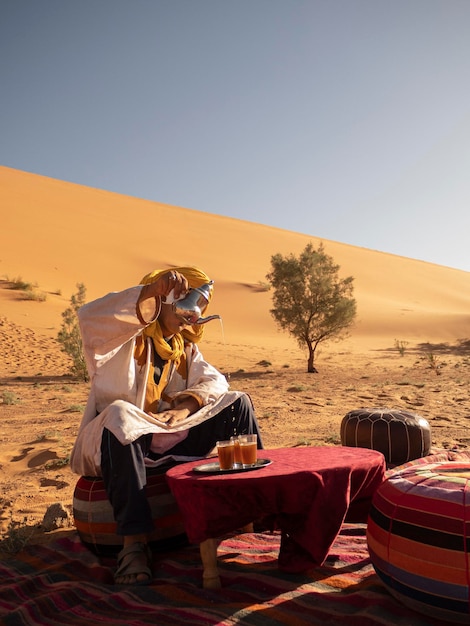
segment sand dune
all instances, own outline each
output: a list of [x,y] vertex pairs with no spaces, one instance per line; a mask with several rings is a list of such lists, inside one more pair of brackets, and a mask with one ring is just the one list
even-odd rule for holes
[[[273,253],[297,254],[310,242],[317,246],[320,241],[317,237],[121,195],[1,167],[0,174],[1,211],[0,250],[0,277],[22,276],[25,280],[36,281],[43,290],[52,293],[60,291],[61,297],[50,295],[44,304],[20,302],[9,293],[3,292],[0,303],[2,314],[20,323],[28,316],[28,325],[44,332],[54,333],[60,323],[60,314],[78,282],[86,283],[88,299],[137,283],[143,275],[154,268],[190,264],[200,265],[217,283],[212,310],[223,315],[225,338],[228,343],[245,343],[290,345],[290,339],[279,333],[269,312],[271,295],[256,288],[264,283]],[[358,304],[358,319],[348,344],[352,349],[388,345],[395,338],[418,342],[452,341],[470,336],[470,273],[336,242],[323,240],[326,251],[340,266],[340,275],[354,277],[355,294]],[[207,334],[217,341],[221,330],[213,326]]]

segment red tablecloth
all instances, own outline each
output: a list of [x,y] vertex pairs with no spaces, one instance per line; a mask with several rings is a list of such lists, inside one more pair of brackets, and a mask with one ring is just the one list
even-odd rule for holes
[[167,471],[168,482],[181,510],[189,540],[195,543],[222,536],[253,521],[270,517],[281,531],[281,542],[278,566],[285,571],[299,572],[324,562],[351,505],[358,505],[366,514],[373,493],[384,480],[385,462],[382,454],[370,449],[340,447],[285,448],[259,451],[258,457],[272,460],[271,465],[248,472],[214,475],[203,475],[193,471],[194,466],[208,463],[208,459],[182,464]]

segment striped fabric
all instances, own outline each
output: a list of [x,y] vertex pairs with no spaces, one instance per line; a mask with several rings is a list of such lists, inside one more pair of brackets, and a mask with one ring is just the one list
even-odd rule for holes
[[470,462],[418,464],[392,473],[376,492],[370,512],[367,529],[367,543],[372,563],[379,577],[392,594],[408,607],[427,615],[458,623],[470,623],[469,585],[470,581]]
[[200,554],[197,544],[154,556],[154,581],[147,587],[113,585],[113,574],[116,564],[115,559],[98,557],[83,546],[74,530],[49,545],[30,545],[14,558],[0,561],[0,624],[6,626],[158,626],[443,626],[443,621],[418,615],[392,597],[378,579],[370,563],[365,538],[365,525],[345,525],[336,540],[324,565],[301,575],[284,574],[279,570],[277,562],[281,538],[279,533],[233,534],[224,538],[218,550],[222,589],[214,590],[203,589]]
[[347,446],[367,448],[377,450],[383,454],[388,465],[400,465],[416,458],[423,457],[429,454],[431,446],[431,429],[427,420],[416,414],[406,411],[387,408],[364,408],[351,411],[346,414],[341,422],[340,433],[342,445]]
[[[122,538],[116,534],[116,524],[111,506],[107,497],[103,481],[99,478],[81,477],[76,484],[73,497],[73,510],[74,522],[82,542],[89,548],[99,555],[111,555],[117,553],[122,547]],[[165,474],[148,471],[146,493],[151,508],[154,525],[154,530],[150,538],[153,548],[158,550],[160,545],[168,547],[170,538],[176,542],[185,538],[184,526],[181,515],[175,500],[168,487]]]

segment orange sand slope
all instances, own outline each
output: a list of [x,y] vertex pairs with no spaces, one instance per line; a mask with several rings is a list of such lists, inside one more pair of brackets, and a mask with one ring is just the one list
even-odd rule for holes
[[[273,253],[297,254],[311,241],[316,247],[321,241],[312,236],[98,190],[0,166],[0,278],[4,280],[18,277],[38,284],[48,295],[46,302],[25,302],[16,291],[0,289],[0,315],[45,334],[55,335],[60,325],[60,317],[79,281],[85,284],[89,300],[105,293],[137,284],[142,276],[152,269],[191,264],[199,265],[215,280],[216,288],[211,311],[223,316],[223,334],[217,322],[208,323],[206,337],[214,342],[260,346],[288,347],[293,342],[286,334],[279,332],[270,314],[271,294],[262,288]],[[348,349],[379,349],[393,346],[394,339],[417,343],[453,342],[470,337],[470,273],[336,242],[324,240],[325,250],[340,267],[341,276],[353,276],[359,316],[347,344]]]

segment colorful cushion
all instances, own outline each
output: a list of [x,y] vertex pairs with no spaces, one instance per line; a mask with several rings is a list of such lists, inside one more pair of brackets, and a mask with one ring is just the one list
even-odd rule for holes
[[430,455],[412,460],[398,466],[394,466],[389,468],[386,473],[386,478],[397,472],[411,467],[415,467],[419,465],[426,465],[454,461],[459,461],[465,463],[470,463],[470,450],[451,450],[432,448]]
[[386,408],[365,408],[351,411],[343,418],[340,432],[342,445],[348,446],[369,448],[382,452],[388,465],[399,465],[416,458],[428,455],[431,447],[431,433],[428,421],[416,414],[405,411]]
[[[76,484],[73,497],[73,510],[74,522],[82,542],[98,555],[115,555],[122,547],[122,537],[116,534],[116,524],[111,506],[107,497],[103,480],[99,478],[87,477],[81,477]],[[166,549],[187,540],[181,514],[174,498],[167,484],[165,473],[149,470],[147,476],[146,494],[151,508],[154,524],[154,530],[150,537],[150,542],[154,550]]]
[[438,619],[468,624],[470,620],[469,587],[470,573],[470,463],[453,462],[411,466],[393,474],[379,487],[374,496],[367,526],[367,542],[372,563],[380,579],[392,594],[410,608]]

